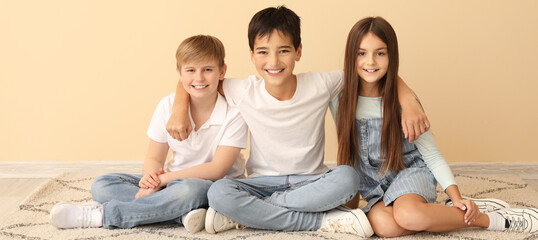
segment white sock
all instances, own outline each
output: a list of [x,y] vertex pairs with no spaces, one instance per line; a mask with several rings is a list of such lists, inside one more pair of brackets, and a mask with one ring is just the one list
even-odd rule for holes
[[489,212],[485,214],[488,215],[490,222],[489,226],[487,229],[487,230],[500,231],[504,231],[505,229],[505,218],[500,215],[500,214],[493,212]]
[[326,226],[326,217],[327,213],[325,213],[327,212],[323,213],[322,222],[321,220],[320,228],[324,226],[325,224]]
[[181,216],[181,222],[183,226],[185,222],[185,219],[188,213],[185,214]]

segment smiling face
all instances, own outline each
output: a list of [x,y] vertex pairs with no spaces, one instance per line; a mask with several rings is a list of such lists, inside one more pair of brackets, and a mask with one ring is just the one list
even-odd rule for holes
[[295,62],[300,60],[302,49],[300,44],[297,50],[294,47],[290,37],[276,30],[275,30],[270,34],[264,35],[263,37],[257,36],[254,43],[254,47],[251,53],[251,58],[260,76],[265,80],[267,85],[278,86],[284,86],[297,79],[293,73]]
[[356,62],[356,68],[360,77],[361,85],[365,87],[372,86],[376,86],[378,81],[385,76],[387,72],[389,61],[387,46],[382,40],[373,33],[369,32],[364,36],[360,42]]
[[194,63],[186,63],[181,65],[179,72],[184,89],[188,92],[192,100],[214,100],[217,94],[218,81],[223,80],[226,70],[226,65],[220,68],[216,60],[212,60],[210,61],[202,61]]

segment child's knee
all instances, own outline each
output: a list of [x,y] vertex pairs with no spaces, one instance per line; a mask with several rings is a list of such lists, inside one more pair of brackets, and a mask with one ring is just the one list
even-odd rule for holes
[[119,177],[114,174],[105,174],[107,175],[103,175],[96,177],[92,183],[91,188],[92,199],[97,202],[102,203],[107,202],[111,200],[115,193],[112,193],[109,191],[109,187],[114,180],[114,179]]
[[356,170],[352,167],[345,165],[341,165],[332,169],[332,170],[337,178],[338,183],[339,187],[352,190],[352,191],[357,192],[359,188],[359,176]]
[[180,183],[176,189],[174,185],[166,187],[173,189],[177,199],[186,198],[188,199],[193,198],[206,198],[210,187],[213,183],[209,180],[200,179],[192,178],[187,179],[181,179]]
[[108,197],[105,196],[107,195],[105,189],[105,180],[104,176],[99,176],[92,182],[91,189],[92,199],[100,203],[107,202],[104,200]]
[[406,230],[396,224],[390,224],[384,223],[384,224],[374,226],[372,223],[372,227],[374,231],[374,232],[378,237],[387,238],[398,237],[403,235],[406,231]]
[[415,206],[407,205],[404,207],[394,207],[394,218],[398,225],[405,229],[415,231],[422,231],[426,229],[428,220],[424,213],[424,209],[422,207],[420,203]]
[[208,200],[210,206],[218,211],[222,211],[222,209],[227,208],[234,205],[230,200],[228,202],[229,194],[233,189],[234,181],[230,179],[225,178],[217,181],[212,184],[207,193]]
[[376,235],[380,237],[397,237],[402,235],[406,231],[402,227],[397,224],[392,214],[392,212],[387,209],[383,210],[379,209],[372,209],[368,215],[368,219]]

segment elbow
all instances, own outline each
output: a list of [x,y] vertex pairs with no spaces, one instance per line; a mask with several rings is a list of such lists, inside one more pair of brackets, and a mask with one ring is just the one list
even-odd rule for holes
[[210,180],[214,182],[222,178],[226,175],[229,170],[223,168],[218,166],[216,166],[211,168],[212,170],[210,174],[208,176],[208,180]]

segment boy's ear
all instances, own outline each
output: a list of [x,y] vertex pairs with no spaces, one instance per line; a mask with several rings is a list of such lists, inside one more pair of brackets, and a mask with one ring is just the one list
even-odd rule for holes
[[254,51],[252,50],[250,50],[251,62],[254,63]]
[[297,52],[295,61],[299,61],[302,55],[302,42],[297,49],[296,52]]
[[179,68],[176,68],[176,71],[178,72],[179,78],[180,83],[182,81],[181,72]]
[[225,64],[221,67],[220,71],[219,80],[224,80],[224,77],[226,73],[227,69],[227,65]]

